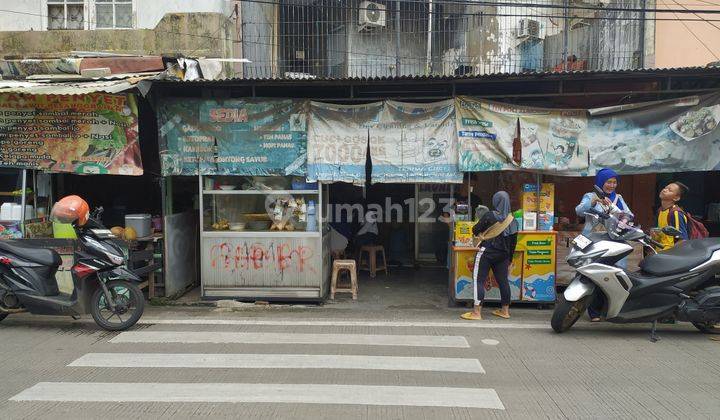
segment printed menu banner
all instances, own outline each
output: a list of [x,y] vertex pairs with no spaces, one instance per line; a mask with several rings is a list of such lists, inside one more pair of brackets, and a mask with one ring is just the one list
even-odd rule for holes
[[673,100],[590,109],[591,118],[587,130],[587,136],[593,140],[589,142],[592,173],[604,167],[610,167],[623,174],[720,170],[720,92],[708,95],[687,97]]
[[[518,115],[520,129],[519,146],[521,158],[521,167],[525,169],[543,170],[547,172],[573,173],[574,174],[586,172],[589,166],[586,130],[588,124],[586,110],[561,109],[549,109],[525,107],[515,108]],[[518,153],[516,144],[515,153]]]
[[178,175],[198,175],[196,174],[212,175],[217,173],[217,166],[215,161],[216,149],[216,140],[214,135],[210,135],[211,129],[207,125],[203,131],[201,127],[199,113],[200,100],[186,99],[168,99],[161,102],[157,109],[159,133],[159,152],[161,164],[161,171],[163,176]]
[[461,183],[463,177],[458,167],[457,156],[457,139],[455,135],[454,104],[453,99],[434,103],[406,103],[386,100],[378,123],[370,127],[370,154],[372,161],[372,182],[397,183],[443,183],[447,182]]
[[83,95],[28,95],[7,93],[0,95],[0,167],[7,167],[84,174],[142,175],[143,171],[138,138],[138,110],[134,95],[114,95],[98,93]]
[[546,109],[520,106],[480,100],[470,97],[461,96],[456,99],[456,115],[457,133],[459,146],[458,150],[460,170],[469,172],[511,169],[532,169],[550,172],[575,173],[588,170],[588,152],[584,135],[587,124],[586,110]]
[[366,165],[369,131],[369,127],[378,123],[383,105],[382,101],[361,105],[339,105],[316,102],[311,102],[308,127],[308,180],[312,182],[317,181],[359,183],[364,183],[366,178]]
[[457,130],[459,169],[464,172],[494,171],[513,168],[512,160],[513,154],[513,142],[517,132],[517,116],[511,112],[502,112],[502,104],[493,103],[466,96],[460,96],[455,99],[456,124]]
[[193,175],[199,172],[205,174],[265,176],[305,175],[307,155],[307,101],[287,99],[281,100],[255,100],[233,99],[224,100],[174,99],[162,104],[158,114],[159,122],[162,171],[164,175]]

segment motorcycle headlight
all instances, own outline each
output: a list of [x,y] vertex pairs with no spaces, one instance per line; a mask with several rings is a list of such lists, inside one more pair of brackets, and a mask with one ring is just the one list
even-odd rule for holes
[[86,238],[86,244],[91,247],[95,249],[103,254],[113,263],[117,265],[122,265],[126,262],[123,254],[121,250],[117,247],[109,244],[104,244],[95,240],[91,238]]
[[587,265],[593,262],[597,259],[604,254],[604,250],[589,253],[577,252],[571,252],[567,259],[568,264],[573,267],[579,267]]

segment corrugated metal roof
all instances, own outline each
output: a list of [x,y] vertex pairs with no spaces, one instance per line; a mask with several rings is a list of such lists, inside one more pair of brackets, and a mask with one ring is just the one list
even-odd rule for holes
[[272,81],[285,82],[344,82],[411,81],[435,80],[442,81],[453,81],[458,80],[526,77],[577,76],[610,75],[635,75],[644,74],[653,75],[675,73],[673,74],[688,73],[701,73],[715,74],[720,73],[720,66],[697,66],[695,67],[658,68],[618,70],[580,70],[556,72],[555,71],[531,72],[472,74],[455,76],[441,75],[414,75],[392,76],[358,77],[321,77],[310,75],[305,75],[294,77],[255,77],[207,79],[199,79],[188,81],[171,78],[157,79],[157,81],[168,82],[193,83],[240,82],[268,82]]
[[156,76],[158,73],[143,73],[141,74],[134,74],[114,75],[107,77],[89,79],[85,78],[84,81],[59,82],[48,79],[18,80],[0,80],[0,93],[40,94],[49,95],[79,95],[99,92],[110,93],[117,93],[129,90],[134,89],[140,81]]

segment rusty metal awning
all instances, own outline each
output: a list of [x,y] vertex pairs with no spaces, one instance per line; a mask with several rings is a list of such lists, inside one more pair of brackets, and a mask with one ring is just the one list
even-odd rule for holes
[[0,93],[11,93],[41,95],[81,95],[99,92],[108,93],[118,93],[134,89],[139,82],[157,76],[158,72],[146,73],[117,74],[111,76],[91,79],[79,77],[69,80],[68,76],[60,78],[55,75],[44,77],[40,75],[36,76],[31,79],[19,80],[0,80]]

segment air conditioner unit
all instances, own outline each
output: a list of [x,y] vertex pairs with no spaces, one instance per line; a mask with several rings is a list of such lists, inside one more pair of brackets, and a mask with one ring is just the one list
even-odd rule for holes
[[386,6],[382,4],[369,1],[361,1],[359,8],[359,29],[364,30],[370,28],[386,27]]
[[540,22],[536,20],[530,19],[522,19],[519,21],[519,25],[517,29],[516,36],[518,38],[540,38]]

